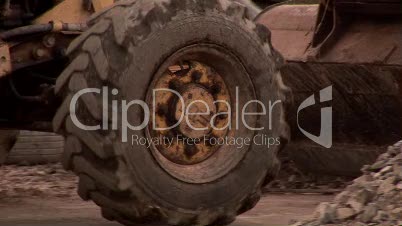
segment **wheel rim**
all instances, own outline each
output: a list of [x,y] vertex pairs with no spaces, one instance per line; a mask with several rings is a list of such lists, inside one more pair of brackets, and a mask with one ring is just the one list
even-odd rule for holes
[[[154,89],[166,89],[173,90],[180,95],[181,99],[174,93],[170,91],[163,91],[157,92],[151,106],[156,111],[154,122],[156,127],[151,130],[149,134],[154,138],[167,138],[170,140],[174,140],[173,144],[168,142],[158,145],[156,148],[164,157],[176,164],[189,165],[193,165],[204,161],[210,157],[219,147],[211,144],[210,136],[215,139],[224,137],[227,133],[228,129],[223,127],[228,124],[229,117],[213,117],[220,112],[228,112],[228,108],[226,104],[220,103],[214,104],[215,100],[230,103],[230,96],[225,83],[220,75],[208,66],[199,62],[192,61],[181,65],[176,65],[170,66],[166,72],[156,81]],[[167,128],[176,126],[169,130],[156,130],[156,128]],[[201,115],[187,115],[187,111],[190,113],[204,113]]]
[[[166,60],[159,69],[152,82],[147,95],[147,101],[152,111],[156,115],[151,114],[151,119],[146,131],[147,139],[173,139],[172,144],[159,144],[151,145],[151,151],[160,166],[171,175],[183,181],[190,183],[204,183],[213,181],[225,175],[237,165],[248,151],[248,146],[235,147],[231,144],[231,140],[248,138],[252,139],[253,132],[247,129],[242,125],[237,125],[236,121],[239,113],[236,108],[236,104],[242,106],[248,101],[256,99],[253,86],[245,69],[241,73],[233,71],[232,65],[242,65],[239,60],[220,46],[206,44],[186,47],[178,51]],[[209,128],[201,131],[196,131],[190,128],[188,122],[184,119],[178,122],[183,104],[190,113],[204,113],[208,105],[211,114],[202,116],[188,116],[190,124],[195,128]],[[158,131],[153,127],[166,128],[177,125],[174,129]],[[256,124],[256,117],[250,117],[250,124]],[[183,101],[178,101],[177,95],[183,96]],[[175,90],[176,95],[164,89]],[[237,86],[241,95],[236,94]],[[199,138],[201,142],[193,144]],[[233,127],[224,128],[229,124]],[[162,89],[155,93],[155,89]],[[230,112],[229,116],[223,112]],[[177,139],[179,137],[187,141]],[[203,100],[203,104],[198,103]]]

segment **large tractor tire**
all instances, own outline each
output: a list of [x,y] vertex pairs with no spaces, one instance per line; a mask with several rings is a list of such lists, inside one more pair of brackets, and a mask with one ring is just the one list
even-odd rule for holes
[[[66,142],[63,160],[64,167],[75,172],[79,177],[78,193],[85,200],[92,200],[100,206],[104,217],[127,225],[140,224],[199,225],[225,225],[233,221],[235,216],[253,208],[261,196],[261,188],[275,176],[279,169],[279,163],[276,154],[288,140],[283,105],[278,103],[271,114],[249,116],[246,121],[256,128],[264,127],[259,131],[248,130],[241,122],[238,128],[226,129],[223,134],[211,128],[205,137],[219,139],[225,135],[235,138],[273,137],[279,141],[269,147],[256,142],[242,147],[231,145],[214,145],[211,139],[204,140],[207,144],[193,145],[177,140],[177,135],[193,138],[200,137],[199,131],[190,130],[183,124],[167,132],[152,130],[152,123],[142,130],[127,130],[129,142],[124,142],[124,129],[120,120],[104,120],[105,112],[122,114],[120,108],[113,108],[112,100],[121,105],[122,101],[144,100],[150,107],[152,122],[165,125],[175,120],[179,103],[170,93],[159,93],[154,104],[149,98],[155,88],[169,88],[180,93],[186,101],[196,97],[210,104],[212,100],[226,100],[233,108],[217,103],[211,106],[212,112],[227,111],[235,114],[237,95],[239,107],[252,100],[258,100],[268,106],[269,101],[281,100],[284,104],[286,87],[282,85],[279,67],[283,60],[270,44],[270,33],[265,27],[254,24],[243,5],[228,0],[166,0],[162,1],[148,0],[122,1],[109,9],[96,15],[88,23],[91,28],[74,41],[67,51],[71,59],[71,63],[60,76],[56,85],[56,92],[64,101],[54,119],[54,129],[66,136]],[[101,89],[109,86],[109,103],[102,101],[103,94],[89,93],[78,99],[75,112],[70,112],[70,103],[76,93],[85,88]],[[134,139],[162,137],[174,138],[175,144],[171,146],[156,144],[149,147],[133,142]],[[127,121],[133,125],[140,125],[147,114],[137,107],[128,112]],[[98,131],[82,130],[73,119],[74,114],[82,124],[109,126]],[[216,117],[214,123],[233,122],[235,117]],[[246,112],[261,112],[260,106],[253,101]]]
[[247,8],[248,14],[247,16],[252,19],[253,19],[261,12],[261,8],[255,3],[254,2],[256,1],[248,0],[233,0],[243,5]]
[[6,164],[21,164],[32,165],[54,163],[60,162],[62,154],[64,147],[64,139],[62,136],[52,133],[39,132],[31,131],[21,131],[18,136],[16,141],[7,159]]
[[0,133],[0,165],[4,164],[6,161],[9,155],[10,151],[14,145],[16,141],[17,137],[19,133],[18,131],[5,130],[1,130]]

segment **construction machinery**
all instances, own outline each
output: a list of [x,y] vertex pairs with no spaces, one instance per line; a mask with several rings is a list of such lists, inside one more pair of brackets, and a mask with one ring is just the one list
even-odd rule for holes
[[[279,169],[278,153],[287,153],[302,169],[339,174],[356,174],[362,165],[373,161],[383,147],[399,140],[401,135],[399,85],[402,59],[401,40],[401,3],[393,0],[381,1],[326,0],[317,5],[277,5],[260,12],[244,1],[218,0],[128,0],[124,1],[102,0],[6,0],[1,3],[0,36],[0,103],[4,106],[0,112],[0,127],[7,129],[53,131],[64,135],[66,139],[62,162],[64,167],[79,175],[78,194],[85,200],[92,200],[101,207],[103,217],[125,224],[222,225],[231,223],[236,216],[254,207],[260,197],[262,188],[274,178]],[[323,131],[320,120],[324,108],[333,115],[330,131]],[[330,142],[320,146],[306,138],[320,137],[320,132],[332,133]],[[328,91],[333,90],[330,96],[314,99],[323,90]]]
[[[281,5],[265,11],[259,15],[256,21],[268,27],[272,35],[272,44],[284,57],[287,62],[282,69],[284,83],[291,88],[294,99],[288,119],[292,132],[292,139],[287,152],[300,168],[309,171],[351,176],[358,175],[362,166],[374,162],[378,156],[389,145],[400,140],[402,130],[401,126],[400,81],[402,58],[401,1],[352,1],[340,0],[338,1],[324,1],[319,5]],[[332,129],[333,145],[329,150],[305,138],[298,126],[319,136],[320,132],[321,108],[331,106],[333,110]],[[332,104],[325,103],[310,107],[299,114],[299,126],[296,119],[298,107],[303,100],[329,86],[333,87]]]

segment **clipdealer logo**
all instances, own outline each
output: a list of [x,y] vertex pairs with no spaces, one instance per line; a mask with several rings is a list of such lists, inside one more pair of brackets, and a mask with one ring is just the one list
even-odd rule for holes
[[[333,118],[332,111],[332,107],[327,107],[321,108],[321,122],[320,135],[316,136],[308,132],[301,127],[299,120],[299,116],[301,111],[306,108],[312,106],[316,104],[315,95],[312,95],[305,100],[299,107],[297,113],[297,123],[298,127],[303,134],[310,139],[316,143],[328,149],[332,147]],[[320,91],[320,103],[329,102],[327,101],[332,101],[333,88],[334,87],[330,86]]]
[[[121,129],[121,138],[124,143],[128,142],[128,130],[139,131],[151,126],[153,131],[165,131],[177,128],[184,122],[192,131],[206,131],[211,128],[205,127],[197,127],[194,122],[201,119],[205,122],[205,115],[209,117],[207,124],[216,131],[221,131],[229,129],[238,130],[242,128],[252,131],[261,131],[266,128],[258,125],[251,125],[247,118],[250,116],[259,116],[266,115],[269,119],[268,125],[270,130],[272,130],[273,124],[273,114],[275,107],[281,104],[281,100],[269,101],[267,105],[258,100],[251,100],[247,102],[242,106],[235,104],[235,107],[229,103],[222,100],[217,100],[212,104],[224,104],[226,111],[215,112],[211,109],[209,104],[202,100],[194,100],[186,104],[182,95],[178,92],[174,90],[165,88],[158,89],[154,89],[152,93],[152,102],[155,107],[156,105],[157,92],[168,92],[176,97],[180,106],[180,115],[174,125],[169,125],[165,127],[159,127],[155,121],[157,113],[155,108],[148,106],[146,102],[142,100],[120,101],[112,100],[110,104],[110,95],[115,96],[120,92],[116,89],[109,90],[108,86],[101,89],[93,88],[88,88],[81,90],[74,95],[70,103],[70,115],[74,125],[80,129],[88,131],[107,130],[111,129],[116,131]],[[96,94],[102,96],[102,123],[98,125],[85,125],[76,115],[78,100],[89,94]],[[257,135],[252,138],[230,137],[223,137],[217,138],[204,136],[204,143],[206,139],[209,144],[222,144],[235,145],[239,146],[251,144],[271,146],[274,145],[280,145],[280,139],[275,137],[269,137],[265,135]],[[137,125],[132,125],[129,119],[130,111],[135,107],[139,107],[143,113],[143,117],[142,122]],[[137,141],[143,145],[148,146],[152,143],[157,143],[164,142],[169,145],[171,140],[164,138],[153,139],[149,138],[132,137],[132,140]],[[223,115],[228,119],[225,125],[215,126],[215,120]],[[199,139],[189,138],[185,142],[200,143]],[[236,99],[241,95],[238,87],[236,87]],[[109,114],[108,106],[112,105],[112,115]],[[260,110],[253,111],[250,106],[254,106]],[[176,141],[182,140],[186,137],[176,137]],[[197,106],[201,106],[205,111],[200,112]],[[234,102],[239,103],[238,98]],[[150,139],[145,141],[142,139]]]
[[272,146],[276,146],[280,145],[280,138],[273,138],[263,134],[258,134],[251,138],[249,137],[235,137],[227,136],[218,138],[205,136],[198,138],[189,138],[179,134],[174,137],[168,137],[164,136],[155,138],[148,138],[137,135],[132,135],[131,146],[144,146],[147,148],[154,146],[162,145],[169,148],[176,144],[181,143],[192,146],[197,145],[213,145],[211,146],[220,145],[228,145],[240,149],[245,146],[249,146],[253,144],[260,146],[266,146],[268,149]]
[[[120,92],[115,88],[109,93],[108,86],[101,89],[93,88],[89,88],[81,90],[74,95],[70,104],[70,115],[73,122],[80,129],[89,131],[104,130],[109,130],[109,116],[107,107],[109,103],[108,95],[116,95]],[[268,106],[258,100],[253,100],[248,102],[241,108],[236,103],[236,125],[232,125],[232,120],[228,119],[229,123],[221,128],[214,127],[214,119],[220,115],[225,114],[230,118],[232,115],[232,111],[230,103],[225,103],[228,108],[227,112],[221,112],[211,117],[210,125],[217,130],[223,130],[228,128],[239,130],[239,123],[243,123],[243,126],[249,130],[256,131],[260,131],[266,129],[263,127],[254,128],[247,123],[246,116],[269,115],[269,130],[272,130],[272,116],[276,105],[281,104],[281,100],[269,101]],[[122,142],[128,142],[128,129],[136,131],[145,129],[148,126],[151,119],[151,114],[155,114],[143,100],[133,100],[129,102],[122,100],[121,105],[121,122]],[[323,147],[328,148],[332,148],[332,136],[333,122],[332,107],[325,107],[321,109],[321,127],[319,136],[314,135],[301,127],[300,122],[300,113],[307,108],[316,105],[315,95],[312,95],[302,102],[297,111],[297,124],[299,129],[305,136]],[[85,125],[79,120],[76,114],[76,107],[79,100],[83,95],[93,93],[102,95],[103,107],[103,116],[102,125],[97,125],[93,126]],[[194,104],[189,104],[187,109],[185,106],[183,98],[177,91],[168,89],[156,89],[152,91],[155,104],[155,97],[157,92],[170,92],[178,97],[182,107],[186,108],[181,110],[182,115],[176,124],[167,128],[162,128],[154,127],[153,130],[168,130],[178,126],[184,119],[190,128],[196,131],[206,129],[193,126],[190,121],[188,116],[212,114],[208,104],[201,100],[195,100],[195,102],[203,104],[207,110],[204,112],[197,113],[191,112],[190,107]],[[240,147],[253,143],[259,145],[267,145],[268,147],[274,145],[280,145],[280,139],[263,135],[258,135],[253,138],[238,138],[228,137],[217,140],[208,141],[213,144],[223,144],[236,145]],[[141,124],[136,126],[130,124],[128,120],[129,109],[134,106],[139,106],[143,111],[144,118]],[[171,143],[173,141],[166,138],[158,140],[146,140],[142,137],[132,137],[132,142],[135,141],[140,144],[148,147],[153,144],[163,142]],[[114,100],[112,103],[112,130],[119,130],[118,121],[118,103]],[[320,103],[331,101],[333,99],[332,95],[333,87],[329,86],[319,92],[320,98]],[[176,140],[183,140],[186,142],[198,143],[207,140],[207,136],[199,140],[185,140],[185,137],[176,137]],[[258,112],[250,112],[248,107],[252,104],[256,104],[262,110]],[[239,89],[236,87],[236,96],[239,96]],[[151,124],[155,127],[155,122]]]

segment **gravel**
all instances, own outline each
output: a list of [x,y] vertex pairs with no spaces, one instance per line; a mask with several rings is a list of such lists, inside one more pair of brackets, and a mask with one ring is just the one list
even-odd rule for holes
[[[321,177],[318,175],[309,175],[299,171],[290,163],[284,164],[285,166],[277,180],[270,184],[269,188],[293,188],[297,189],[310,188],[317,189],[342,188],[346,187],[343,191],[338,194],[332,202],[328,203],[321,203],[317,208],[315,212],[309,220],[293,224],[299,226],[338,225],[356,226],[357,225],[402,226],[402,142],[399,143],[389,148],[387,153],[382,154],[374,164],[366,166],[362,169],[363,175],[355,180],[348,186],[347,178]],[[0,200],[8,198],[23,197],[71,197],[75,196],[77,184],[77,178],[72,174],[64,170],[60,164],[47,164],[49,165],[27,166],[19,166],[13,165],[0,167]]]
[[15,165],[3,166],[0,167],[0,199],[20,197],[70,197],[76,194],[77,178],[72,174],[63,170],[61,164],[47,164],[49,165],[25,166],[19,166]]
[[337,195],[333,202],[329,203],[321,203],[317,208],[311,219],[303,222],[297,222],[294,226],[342,225],[351,226],[359,225],[398,226],[402,226],[402,141],[393,146],[389,147],[387,152],[381,155],[373,165],[368,165],[362,168],[363,175],[353,181],[351,185],[347,186],[345,190]]

